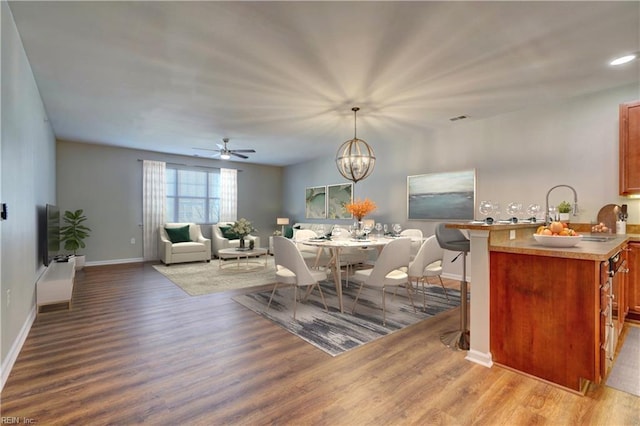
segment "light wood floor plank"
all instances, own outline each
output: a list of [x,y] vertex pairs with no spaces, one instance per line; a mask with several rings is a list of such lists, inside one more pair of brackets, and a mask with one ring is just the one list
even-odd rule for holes
[[[77,274],[72,309],[39,313],[1,395],[2,416],[32,419],[39,424],[153,424],[260,425],[264,424],[389,425],[530,425],[640,425],[640,398],[603,386],[591,386],[586,396],[580,396],[500,367],[487,368],[465,361],[463,352],[452,352],[439,342],[440,333],[457,327],[458,311],[453,310],[336,357],[328,355],[231,300],[232,295],[255,289],[191,297],[147,264],[89,267]],[[457,288],[457,282],[446,281],[447,286]]]

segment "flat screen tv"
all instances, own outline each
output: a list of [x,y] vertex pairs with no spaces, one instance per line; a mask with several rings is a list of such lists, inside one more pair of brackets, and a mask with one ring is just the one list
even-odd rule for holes
[[49,265],[59,253],[60,249],[60,213],[58,207],[47,203],[46,208],[43,238],[43,262],[45,266]]

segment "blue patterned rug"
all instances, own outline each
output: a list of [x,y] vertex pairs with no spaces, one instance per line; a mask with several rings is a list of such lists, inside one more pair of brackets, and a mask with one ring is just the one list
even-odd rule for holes
[[360,296],[354,316],[350,313],[357,288],[353,284],[343,290],[344,313],[340,313],[338,301],[333,283],[323,282],[321,287],[330,311],[326,312],[316,288],[305,302],[297,304],[296,320],[293,320],[293,287],[278,288],[268,311],[267,304],[272,290],[234,296],[233,300],[262,316],[272,321],[309,343],[334,356],[402,329],[418,322],[459,306],[460,294],[458,290],[447,288],[448,302],[441,286],[426,286],[427,307],[423,309],[423,296],[421,288],[414,295],[415,313],[404,289],[399,289],[395,296],[387,294],[386,301],[386,325],[382,326],[382,295],[380,291],[364,288]]

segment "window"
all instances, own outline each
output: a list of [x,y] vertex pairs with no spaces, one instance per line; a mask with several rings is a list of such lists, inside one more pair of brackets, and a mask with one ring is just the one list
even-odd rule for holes
[[194,170],[171,167],[167,165],[166,172],[166,221],[173,222],[218,223],[220,214],[220,196],[221,190],[219,169],[204,170]]

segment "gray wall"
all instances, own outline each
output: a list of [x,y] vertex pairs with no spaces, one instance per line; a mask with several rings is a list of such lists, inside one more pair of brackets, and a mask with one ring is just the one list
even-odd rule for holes
[[[629,204],[629,223],[640,223],[640,200],[618,197],[618,107],[620,103],[640,99],[639,86],[633,85],[609,90],[573,99],[563,103],[530,108],[484,120],[456,122],[443,130],[421,134],[399,134],[396,141],[381,140],[360,127],[358,135],[374,147],[377,158],[376,168],[371,176],[355,185],[355,197],[368,197],[377,203],[378,209],[369,217],[383,223],[400,222],[404,227],[419,228],[428,235],[433,234],[435,221],[407,221],[406,176],[455,170],[476,169],[476,202],[486,199],[502,203],[503,211],[509,202],[517,201],[527,205],[535,202],[544,206],[546,192],[554,185],[567,184],[575,187],[578,193],[580,214],[571,221],[587,223],[595,219],[600,208],[608,203]],[[295,221],[310,222],[328,222],[320,220],[304,219],[304,187],[344,182],[337,170],[332,156],[285,168],[284,203],[286,214]],[[551,195],[550,204],[556,204],[564,199],[573,200],[569,189],[557,189]],[[336,150],[342,141],[335,141]],[[344,129],[346,138],[350,129]]]
[[8,220],[0,222],[1,255],[0,260],[1,289],[0,294],[1,332],[0,345],[3,383],[20,346],[18,340],[20,335],[26,336],[35,314],[35,283],[44,269],[38,247],[38,211],[48,203],[55,203],[55,140],[44,109],[39,92],[9,9],[3,0],[0,4],[1,20],[1,91],[2,95],[0,148],[1,174],[1,201],[8,204]]
[[[153,152],[62,141],[57,142],[57,188],[58,204],[61,211],[83,209],[87,217],[87,224],[92,230],[91,236],[86,240],[87,247],[82,251],[89,265],[118,263],[143,260],[142,236],[142,164],[139,159],[154,160],[193,166],[238,168],[238,189],[239,193],[238,216],[248,218],[257,229],[263,246],[268,245],[268,237],[276,228],[276,218],[281,214],[282,198],[282,167],[277,167],[164,154]],[[210,227],[203,226],[203,234],[210,237]],[[133,237],[136,244],[130,244]]]

